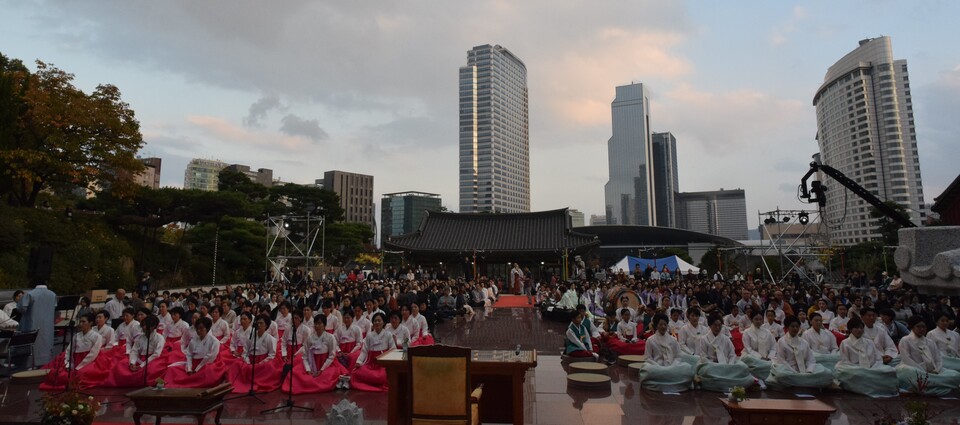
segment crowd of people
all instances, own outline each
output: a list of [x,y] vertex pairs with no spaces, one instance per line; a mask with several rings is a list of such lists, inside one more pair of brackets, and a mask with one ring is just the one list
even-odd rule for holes
[[960,388],[960,336],[956,333],[957,297],[919,295],[897,279],[890,279],[894,284],[840,284],[836,288],[790,280],[779,284],[740,274],[729,280],[718,274],[669,272],[652,273],[636,270],[632,273],[606,271],[607,280],[583,280],[568,285],[560,284],[539,292],[539,302],[551,306],[550,311],[567,311],[573,316],[565,336],[565,354],[574,357],[593,357],[601,361],[629,354],[644,354],[646,359],[640,372],[642,386],[658,391],[681,391],[698,387],[705,390],[726,391],[733,387],[816,388],[838,387],[848,391],[873,396],[891,396],[903,391],[942,396]]

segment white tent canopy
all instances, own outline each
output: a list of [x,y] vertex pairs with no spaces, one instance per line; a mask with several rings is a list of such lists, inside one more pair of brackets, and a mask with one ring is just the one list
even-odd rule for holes
[[632,273],[638,264],[641,270],[645,270],[648,265],[652,266],[658,271],[662,271],[665,264],[672,274],[675,274],[678,267],[685,276],[690,271],[696,274],[701,270],[697,267],[692,265],[675,255],[672,256],[653,259],[645,259],[638,257],[626,256],[613,266],[613,270],[617,272],[621,270],[627,273]]

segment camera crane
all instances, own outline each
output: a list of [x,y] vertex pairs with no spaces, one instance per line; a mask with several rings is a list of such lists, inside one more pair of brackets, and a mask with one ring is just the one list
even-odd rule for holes
[[806,182],[816,172],[822,172],[833,179],[876,208],[887,217],[906,228],[918,227],[906,217],[886,204],[877,197],[835,168],[815,162],[811,162],[810,169],[803,177],[801,181],[801,191],[800,198],[805,199],[807,203],[816,203],[822,208],[826,203],[826,195],[827,187],[818,180],[811,181],[809,190]]

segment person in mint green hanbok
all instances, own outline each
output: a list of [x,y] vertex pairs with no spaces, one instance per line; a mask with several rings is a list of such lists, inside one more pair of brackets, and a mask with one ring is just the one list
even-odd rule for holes
[[599,355],[594,352],[591,340],[591,333],[584,321],[584,314],[577,310],[565,334],[565,355],[572,357],[585,358],[593,357],[595,359],[599,359]]
[[835,335],[823,326],[822,316],[818,313],[813,313],[809,319],[811,327],[807,330],[802,332],[801,337],[805,339],[814,353],[814,357],[817,363],[822,365],[829,370],[833,371],[837,362],[840,357],[839,350]]
[[656,331],[652,336],[647,339],[646,350],[646,360],[639,371],[640,383],[644,388],[657,391],[670,392],[679,392],[689,390],[692,384],[694,374],[693,367],[689,364],[682,361],[679,343],[675,338],[667,333],[669,328],[668,323],[669,319],[664,314],[656,314],[653,319],[653,325]]
[[927,333],[926,337],[935,343],[942,356],[943,368],[960,371],[960,334],[953,330],[948,329],[950,319],[943,311],[936,314],[937,327]]
[[823,388],[831,386],[833,382],[833,374],[823,366],[816,363],[813,352],[807,341],[799,336],[800,325],[799,320],[794,315],[785,319],[784,324],[788,331],[777,343],[777,352],[766,384],[775,388],[801,387],[806,388]]
[[883,364],[883,360],[874,342],[868,338],[864,338],[864,323],[857,317],[853,317],[845,324],[851,334],[840,344],[840,356],[835,369],[835,376],[844,390],[872,397],[886,397],[897,396],[899,392],[897,384],[897,371],[892,367]]
[[678,337],[681,350],[681,359],[695,367],[700,361],[697,351],[701,337],[709,333],[708,327],[701,322],[701,312],[699,308],[692,307],[687,310],[687,323],[679,330]]
[[908,321],[908,325],[912,332],[901,339],[899,346],[901,362],[896,368],[897,372],[899,387],[905,391],[917,392],[918,378],[925,378],[927,382],[922,392],[925,395],[944,396],[960,387],[960,372],[944,368],[941,354],[937,347],[935,342],[925,336],[927,332],[927,327],[921,316],[912,316]]
[[761,387],[765,386],[762,382],[768,378],[772,365],[772,361],[776,356],[776,341],[771,333],[762,327],[763,323],[763,314],[759,311],[755,311],[751,313],[752,326],[743,331],[742,339],[744,347],[741,353],[740,358],[749,368],[753,376],[760,380]]
[[723,392],[729,391],[733,386],[748,387],[755,383],[755,378],[751,375],[749,367],[743,362],[737,358],[733,344],[730,338],[723,333],[723,317],[715,312],[708,317],[709,331],[699,338],[697,352],[700,360],[696,367],[696,374],[701,388],[708,391]]

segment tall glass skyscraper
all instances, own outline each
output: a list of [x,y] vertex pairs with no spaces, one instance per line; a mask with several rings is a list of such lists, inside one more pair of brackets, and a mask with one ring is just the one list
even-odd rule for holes
[[[905,207],[913,223],[919,223],[925,215],[923,194],[911,93],[906,60],[894,60],[890,37],[880,37],[860,41],[859,46],[830,67],[813,100],[816,110],[818,131],[817,136],[822,163],[836,168],[881,199],[894,201]],[[845,195],[840,184],[825,183],[836,190],[829,191],[823,219],[833,244],[850,245],[878,238],[876,219],[870,217],[871,205],[853,195]]]
[[676,148],[676,138],[669,132],[652,134],[654,184],[656,219],[656,225],[660,227],[677,227],[676,220],[675,206],[677,193],[679,191],[677,153]]
[[612,136],[608,141],[609,179],[605,186],[605,207],[607,224],[614,225],[632,224],[656,226],[655,194],[653,189],[652,144],[649,122],[649,102],[643,84],[638,83],[616,87],[616,97],[612,103]]
[[502,46],[481,45],[468,51],[468,64],[459,69],[459,132],[460,186],[459,213],[487,212],[530,212],[529,132],[528,121],[528,91],[525,65],[519,58]]
[[440,195],[429,193],[411,191],[411,192],[394,193],[384,194],[381,199],[381,237],[386,238],[411,233],[417,230],[428,211],[441,211],[442,207]]

